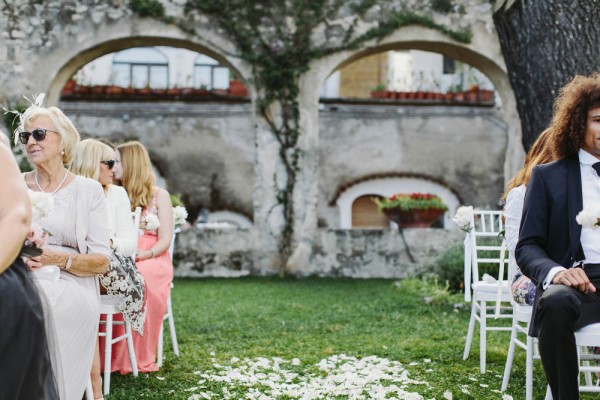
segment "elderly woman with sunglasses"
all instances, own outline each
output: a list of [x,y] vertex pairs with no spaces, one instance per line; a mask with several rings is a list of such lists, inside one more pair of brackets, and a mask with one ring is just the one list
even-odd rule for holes
[[[131,216],[131,204],[126,192],[122,187],[113,185],[113,168],[115,164],[115,152],[112,147],[96,139],[86,139],[79,143],[76,150],[74,160],[70,168],[72,173],[97,180],[103,187],[108,207],[108,218],[110,237],[110,246],[115,251],[108,270],[100,279],[102,293],[107,293],[129,323],[135,331],[143,333],[145,317],[144,296],[145,289],[143,277],[139,273],[131,259],[137,247],[138,233],[134,226]],[[94,399],[102,399],[100,344],[98,344],[93,364],[91,377]]]
[[60,109],[53,107],[48,108],[32,105],[21,116],[18,131],[19,139],[35,169],[23,175],[30,190],[50,194],[53,198],[53,211],[47,216],[34,222],[50,233],[47,244],[40,256],[27,258],[26,264],[35,272],[42,267],[51,265],[60,270],[59,276],[54,279],[36,279],[39,288],[48,301],[45,313],[49,337],[57,343],[57,355],[50,354],[60,398],[64,400],[80,400],[90,375],[98,331],[100,301],[97,274],[103,274],[107,269],[110,257],[108,219],[106,203],[102,187],[97,181],[72,174],[64,167],[72,162],[74,151],[79,139],[79,134],[71,122]]

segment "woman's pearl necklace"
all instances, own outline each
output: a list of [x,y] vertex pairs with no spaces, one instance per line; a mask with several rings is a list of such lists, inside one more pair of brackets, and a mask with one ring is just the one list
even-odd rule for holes
[[68,175],[68,171],[65,171],[65,174],[62,180],[54,191],[50,192],[47,192],[42,189],[38,181],[38,173],[36,169],[35,178],[35,182],[39,190],[44,193],[49,193],[52,195],[54,195],[60,188],[65,181]]

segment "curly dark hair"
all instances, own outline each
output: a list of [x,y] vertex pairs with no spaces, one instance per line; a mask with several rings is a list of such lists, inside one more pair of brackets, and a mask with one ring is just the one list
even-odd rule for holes
[[548,129],[553,133],[553,140],[551,145],[552,151],[556,159],[559,159],[575,155],[584,142],[588,114],[589,110],[600,106],[600,73],[595,73],[589,76],[585,76],[577,75],[569,82],[561,88],[559,94],[554,103],[552,120]]

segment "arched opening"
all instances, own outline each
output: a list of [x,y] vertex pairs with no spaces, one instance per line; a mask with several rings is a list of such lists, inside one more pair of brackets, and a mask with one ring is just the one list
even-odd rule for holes
[[[146,146],[160,178],[158,184],[179,195],[188,210],[190,220],[195,219],[204,208],[211,210],[229,209],[238,211],[243,215],[253,215],[254,151],[252,124],[252,108],[248,98],[242,98],[229,92],[230,76],[240,77],[240,73],[220,56],[209,52],[205,54],[186,47],[163,46],[160,40],[149,40],[144,47],[120,48],[91,60],[73,72],[75,86],[65,85],[59,105],[71,119],[84,137],[101,137],[117,144],[131,140],[138,140]],[[220,70],[211,90],[195,87],[198,64],[207,61]],[[62,70],[73,70],[72,65],[65,65]],[[106,46],[106,50],[113,50],[114,46]],[[224,87],[219,94],[216,87]]]
[[61,90],[61,100],[66,101],[75,100],[98,101],[176,101],[247,102],[248,90],[237,73],[224,63],[208,55],[182,48],[166,46],[152,46],[150,47],[135,47],[104,55],[81,67]]
[[[318,226],[352,228],[350,202],[342,206],[331,201],[336,188],[369,176],[409,175],[430,177],[435,181],[441,181],[467,204],[494,209],[504,186],[507,163],[513,161],[519,145],[516,111],[507,75],[485,49],[477,49],[450,42],[447,38],[423,28],[405,29],[380,45],[333,59],[329,62],[331,74],[321,85],[319,115],[319,191]],[[384,98],[372,98],[374,87],[382,83],[387,93]],[[444,218],[442,226],[451,229],[452,207]],[[437,99],[424,97],[427,91],[438,95]],[[379,193],[368,189],[362,194]],[[411,38],[411,34],[422,37],[427,39]],[[355,71],[354,86],[351,71]],[[423,192],[416,187],[412,192]]]
[[352,202],[351,210],[352,228],[378,228],[380,229],[389,227],[389,221],[387,217],[377,209],[377,205],[373,202],[373,198],[382,198],[382,196],[367,194],[369,195],[364,195],[357,198]]
[[345,229],[366,227],[377,228],[386,228],[391,226],[388,218],[383,214],[379,213],[376,205],[372,199],[376,197],[389,197],[397,193],[430,193],[439,196],[448,207],[447,211],[439,222],[432,226],[451,230],[456,228],[450,219],[454,215],[461,202],[457,194],[443,183],[429,177],[406,174],[390,174],[386,176],[366,176],[341,186],[329,203],[336,206],[339,217],[339,227]]
[[457,60],[447,55],[423,50],[410,49],[408,50],[389,50],[367,55],[340,67],[331,74],[322,86],[320,96],[322,101],[331,101],[331,99],[344,99],[394,102],[428,104],[493,106],[495,86],[486,75],[471,65]]

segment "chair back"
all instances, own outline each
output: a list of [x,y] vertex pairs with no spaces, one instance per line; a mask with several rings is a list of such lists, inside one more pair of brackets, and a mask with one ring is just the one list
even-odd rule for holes
[[170,256],[173,261],[174,247],[176,235],[180,232],[180,228],[179,227],[175,227],[173,234],[171,243],[169,248],[169,252]]
[[[141,213],[142,209],[138,205],[132,213],[132,215],[134,226],[134,230],[136,233],[136,235],[139,235],[139,228],[141,220]],[[136,249],[133,253],[131,257],[135,263],[135,261],[137,250],[137,243],[136,245]]]
[[465,241],[465,262],[464,269],[465,275],[464,279],[465,285],[465,299],[470,302],[471,285],[482,280],[481,270],[485,267],[486,271],[493,277],[498,280],[504,279],[507,272],[508,258],[506,255],[506,247],[503,236],[504,226],[501,211],[485,210],[474,210],[471,221],[471,225],[472,229],[468,232]]

